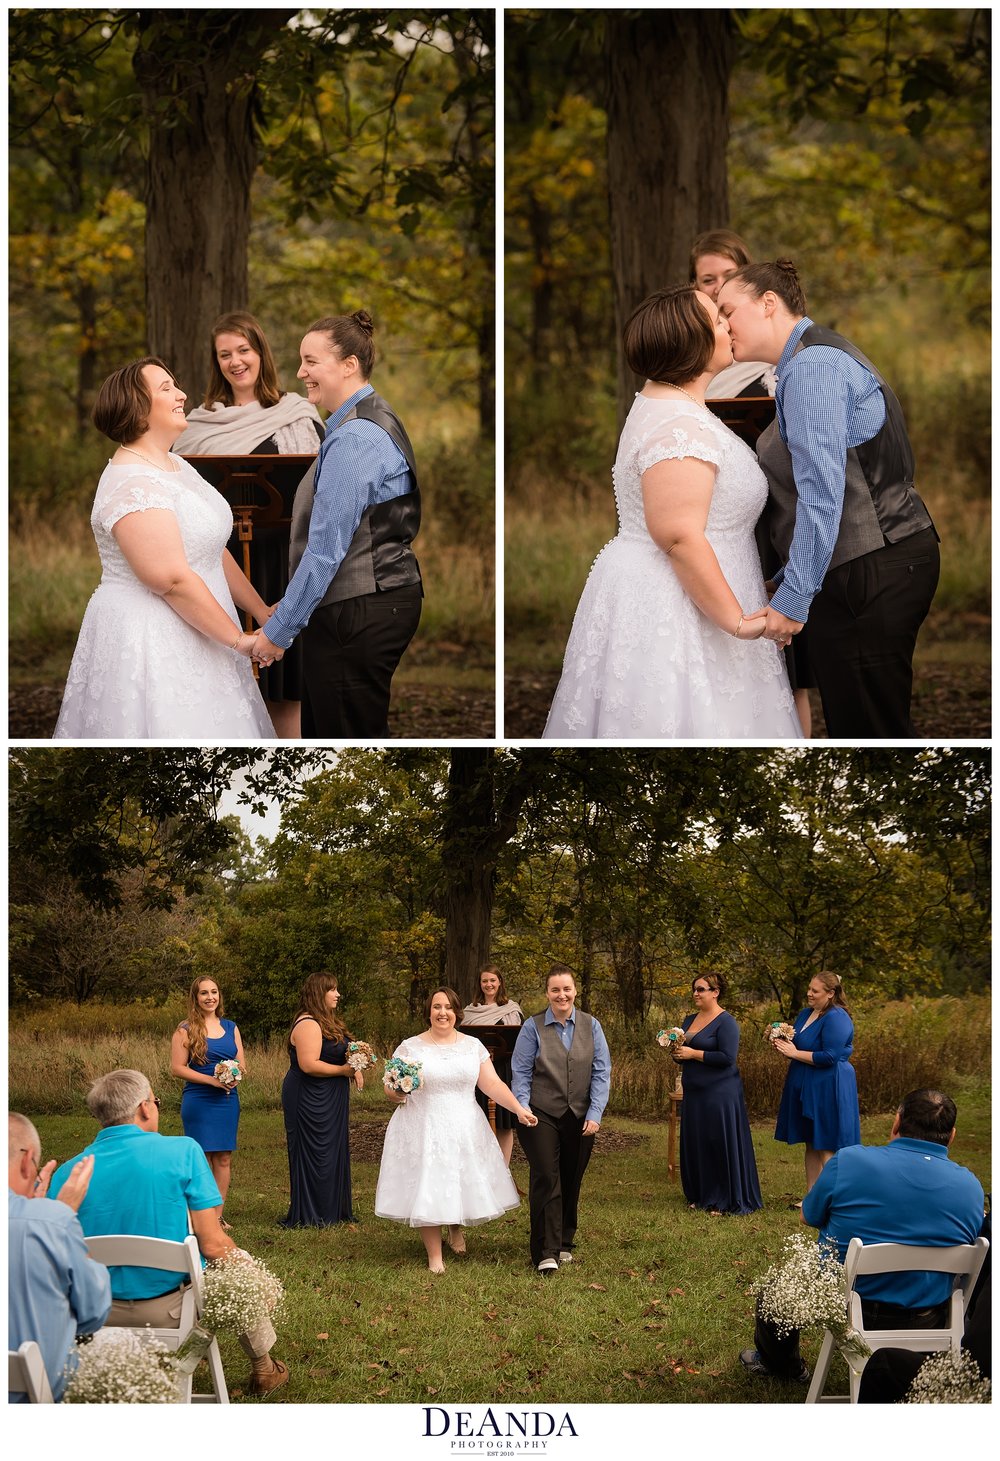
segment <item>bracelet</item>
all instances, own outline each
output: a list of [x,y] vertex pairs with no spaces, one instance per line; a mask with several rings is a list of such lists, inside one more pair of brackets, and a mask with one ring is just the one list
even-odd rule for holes
[[734,632],[734,637],[739,637],[739,633],[741,628],[744,622],[744,616],[741,614],[736,630]]
[[245,631],[241,630],[236,639],[230,647],[232,651],[236,649],[240,641],[244,636]]

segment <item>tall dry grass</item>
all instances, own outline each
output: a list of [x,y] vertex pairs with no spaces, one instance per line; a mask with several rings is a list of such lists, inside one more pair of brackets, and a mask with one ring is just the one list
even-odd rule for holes
[[[170,1075],[170,1036],[184,1012],[177,1004],[155,1009],[140,1005],[84,1007],[77,1012],[62,1005],[11,1014],[9,1096],[12,1107],[30,1115],[82,1113],[89,1083],[113,1068],[130,1068],[144,1071],[169,1111],[179,1106],[182,1083]],[[954,1087],[960,1078],[989,1075],[991,1012],[988,995],[918,999],[852,1010],[856,1031],[854,1058],[862,1114],[892,1111],[905,1092],[925,1086]],[[609,1028],[613,1070],[609,1115],[659,1118],[667,1113],[676,1067],[656,1044],[652,1027],[644,1039],[619,1037]],[[769,1048],[762,1033],[776,1012],[763,1005],[739,1015],[742,1035],[739,1063],[751,1119],[766,1119],[778,1109],[787,1063]],[[280,1038],[247,1047],[248,1078],[241,1087],[241,1102],[246,1109],[278,1109],[280,1089],[288,1065],[285,1041]],[[394,1040],[376,1051],[383,1059],[391,1053]]]

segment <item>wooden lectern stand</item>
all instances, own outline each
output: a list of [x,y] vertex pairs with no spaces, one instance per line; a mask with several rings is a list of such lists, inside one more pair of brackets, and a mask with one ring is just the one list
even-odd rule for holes
[[668,1159],[667,1166],[668,1180],[677,1181],[677,1163],[676,1159],[677,1145],[678,1119],[683,1098],[680,1066],[676,1070],[674,1087],[668,1095],[671,1103],[668,1121]]
[[772,397],[765,395],[758,397],[745,396],[706,400],[706,406],[754,451],[758,437],[775,417],[775,404]]
[[[521,1026],[517,1025],[501,1025],[464,1025],[457,1027],[461,1033],[479,1040],[488,1050],[496,1066],[498,1057],[508,1062],[512,1055]],[[495,1135],[496,1131],[495,1103],[490,1099],[488,1103],[490,1125]]]

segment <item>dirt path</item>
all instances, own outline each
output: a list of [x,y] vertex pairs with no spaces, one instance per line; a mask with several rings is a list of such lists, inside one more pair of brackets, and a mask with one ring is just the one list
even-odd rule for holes
[[[414,683],[394,691],[391,716],[393,738],[417,738],[421,740],[491,738],[495,735],[494,696],[489,692]],[[9,698],[9,738],[14,739],[51,739],[61,703],[62,686],[50,684],[28,684],[11,691]]]
[[[921,665],[914,681],[913,718],[921,739],[934,740],[988,739],[991,733],[991,672],[988,666],[932,662]],[[541,736],[550,703],[558,681],[558,673],[548,675],[510,674],[505,681],[504,706],[504,731],[508,740],[531,739]],[[826,732],[818,695],[812,691],[813,739],[825,738]]]

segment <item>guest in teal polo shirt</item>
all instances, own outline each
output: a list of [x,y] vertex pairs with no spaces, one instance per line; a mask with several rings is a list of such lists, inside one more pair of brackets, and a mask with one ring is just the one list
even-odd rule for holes
[[[88,1108],[103,1128],[80,1156],[95,1156],[95,1173],[78,1214],[85,1236],[127,1234],[181,1241],[193,1230],[204,1262],[237,1249],[220,1225],[221,1196],[201,1147],[192,1138],[163,1136],[158,1133],[158,1101],[146,1076],[135,1070],[116,1070],[96,1081],[87,1096]],[[175,1327],[179,1322],[183,1293],[177,1272],[111,1265],[112,1307],[108,1324],[133,1327]],[[276,1337],[269,1320],[239,1340],[253,1363],[252,1393],[264,1394],[288,1382],[288,1368],[269,1354]],[[57,1168],[50,1188],[55,1196],[79,1157]]]

